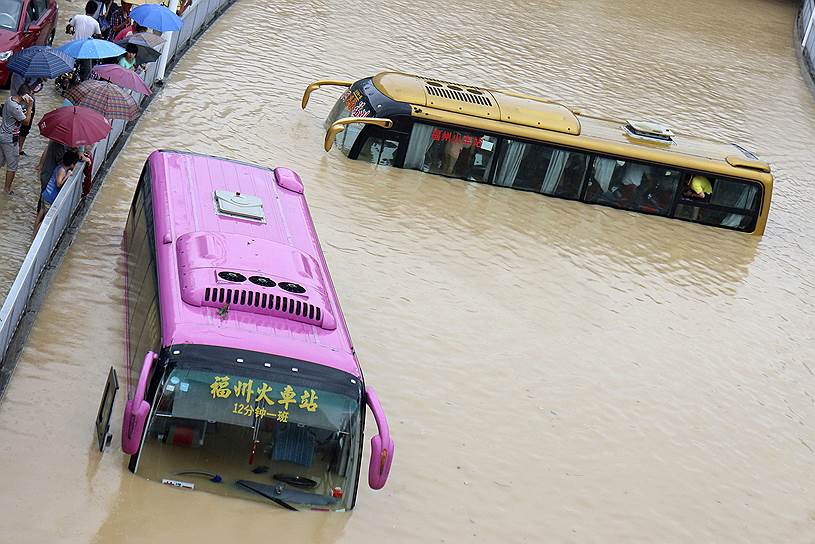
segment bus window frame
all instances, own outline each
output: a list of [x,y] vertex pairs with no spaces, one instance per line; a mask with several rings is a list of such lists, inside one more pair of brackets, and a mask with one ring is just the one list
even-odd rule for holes
[[[641,214],[678,220],[716,228],[726,229],[749,234],[755,231],[761,212],[764,200],[764,188],[762,184],[754,180],[691,170],[676,166],[596,153],[589,153],[591,161],[584,175],[583,183],[588,173],[594,166],[594,162],[601,158],[624,161],[641,165],[668,168],[679,171],[681,176],[672,200],[669,214],[663,215],[637,210],[633,210],[600,202],[589,202],[585,200],[587,184],[582,187],[579,201],[586,204],[602,206]],[[758,201],[754,210],[749,210],[728,207],[712,204],[708,201],[694,200],[684,197],[682,189],[693,175],[702,175],[717,180],[721,179],[733,182],[751,184],[758,188]],[[699,209],[709,210],[752,217],[752,221],[744,229],[722,225],[709,224],[676,216],[676,208],[684,202]]]
[[[397,151],[393,162],[389,167],[403,168],[406,153],[410,138],[410,132],[404,132],[404,130],[400,130],[405,123],[403,119],[397,118],[392,118],[393,124],[390,128],[385,128],[374,125],[365,125],[356,138],[348,154],[348,158],[352,160],[359,160],[359,156],[364,144],[370,138],[377,138],[383,140],[392,140],[398,142]],[[412,128],[412,122],[408,125]],[[379,165],[378,162],[371,164]]]
[[[125,287],[126,343],[126,377],[128,386],[126,396],[129,400],[134,392],[133,376],[141,372],[144,354],[148,351],[158,352],[161,346],[161,317],[158,278],[153,200],[152,176],[149,161],[143,169],[133,196],[125,228],[124,249],[127,279]],[[131,250],[137,228],[145,233],[146,255],[139,255],[148,259],[148,263],[140,265],[131,261]],[[134,322],[139,314],[137,305],[143,300],[143,291],[150,282],[145,280],[148,274],[152,275],[154,291],[140,324]],[[155,328],[151,331],[144,331],[150,324],[151,309],[155,304]],[[132,472],[136,471],[138,457],[142,448],[129,461],[129,468]],[[152,385],[163,370],[158,361],[153,370]],[[137,266],[145,266],[144,277],[140,278],[132,277]],[[156,334],[146,340],[150,342],[150,346],[140,346],[141,337],[152,332]],[[133,334],[135,325],[139,325],[139,338],[134,338]],[[135,288],[139,289],[133,301],[134,307],[129,307]],[[137,220],[141,214],[141,220],[132,226],[133,233],[128,234],[132,222]],[[133,281],[142,281],[138,286]]]
[[[405,140],[400,142],[396,160],[392,167],[404,168],[404,162],[414,123],[453,130],[462,130],[482,132],[486,136],[496,137],[496,148],[493,160],[482,182],[460,178],[451,178],[495,186],[495,175],[505,149],[507,139],[529,144],[546,146],[554,150],[580,153],[589,157],[581,181],[581,189],[577,198],[573,198],[513,187],[500,187],[526,192],[539,194],[545,197],[578,202],[589,205],[596,205],[646,215],[694,223],[706,226],[751,234],[755,231],[763,209],[765,194],[764,186],[755,180],[692,170],[674,165],[639,160],[626,157],[604,154],[585,149],[558,145],[543,141],[533,140],[434,121],[432,122],[405,116],[391,117],[394,122],[393,128],[387,129],[371,126],[365,127],[360,133],[348,157],[356,160],[372,128],[391,132],[395,130],[404,135]],[[589,202],[585,200],[588,187],[587,179],[598,157],[679,171],[681,175],[670,206],[669,213],[665,214],[650,213],[642,210],[634,210],[599,202]],[[708,202],[692,202],[682,196],[682,188],[693,175],[703,175],[710,178],[752,184],[758,188],[758,200],[754,210],[749,210],[713,205]],[[708,224],[676,216],[676,209],[684,201],[699,208],[741,215],[751,216],[752,220],[745,229],[722,225]],[[405,119],[410,122],[405,126]]]

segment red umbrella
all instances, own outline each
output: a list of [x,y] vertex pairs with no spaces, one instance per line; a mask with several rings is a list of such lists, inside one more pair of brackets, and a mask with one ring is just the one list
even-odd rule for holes
[[133,98],[121,88],[106,81],[86,80],[67,91],[66,98],[76,105],[88,107],[100,113],[107,119],[119,119],[128,121],[136,118],[139,113],[139,106]]
[[94,67],[92,71],[102,80],[106,80],[123,88],[132,90],[144,95],[151,95],[151,91],[140,77],[133,71],[115,64],[107,64]]
[[91,109],[79,106],[64,106],[51,111],[44,115],[38,124],[41,135],[71,147],[76,147],[84,145],[90,145],[103,139],[111,132],[111,125],[101,114]]

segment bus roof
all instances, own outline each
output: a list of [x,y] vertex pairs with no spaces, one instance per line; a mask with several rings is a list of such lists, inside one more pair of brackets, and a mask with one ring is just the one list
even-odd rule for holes
[[154,151],[148,159],[155,226],[156,255],[161,314],[162,345],[197,344],[227,347],[285,356],[329,366],[362,377],[307,205],[299,175],[285,168],[268,169],[229,160],[175,151]]
[[395,101],[411,104],[413,117],[431,121],[444,122],[513,136],[680,167],[755,180],[771,187],[772,181],[769,165],[737,145],[708,138],[675,133],[666,127],[651,122],[618,120],[588,115],[549,100],[397,72],[382,72],[372,78],[373,84],[381,93]]

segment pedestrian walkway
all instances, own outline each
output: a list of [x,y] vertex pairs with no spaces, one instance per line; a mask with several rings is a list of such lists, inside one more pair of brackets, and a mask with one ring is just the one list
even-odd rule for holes
[[[56,92],[52,79],[45,83],[42,91],[37,94],[36,109],[30,133],[25,142],[24,151],[26,155],[20,157],[20,162],[13,186],[14,195],[6,196],[0,191],[0,260],[0,302],[5,298],[29,247],[36,217],[36,209],[40,188],[39,178],[36,168],[40,157],[47,144],[47,140],[39,135],[39,130],[36,125],[44,114],[62,105],[63,98]],[[9,90],[0,92],[3,103],[9,95]],[[0,176],[5,176],[5,169],[0,168]]]

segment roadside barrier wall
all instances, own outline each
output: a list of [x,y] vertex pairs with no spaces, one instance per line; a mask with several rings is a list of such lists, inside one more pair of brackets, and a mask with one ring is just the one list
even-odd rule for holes
[[[22,317],[27,311],[33,292],[50,261],[60,241],[77,213],[85,203],[81,195],[84,176],[82,168],[76,168],[72,177],[66,182],[46,215],[0,310],[0,368]],[[182,16],[183,25],[180,31],[174,32],[164,46],[168,49],[168,71],[190,46],[192,42],[233,0],[195,0]],[[127,139],[125,132],[127,122],[120,120],[113,120],[111,134],[94,146],[92,174],[95,180],[102,165],[113,160],[121,147],[116,144]],[[157,62],[152,62],[141,76],[150,89],[155,90]],[[138,103],[143,104],[145,97],[137,93],[131,93]]]

